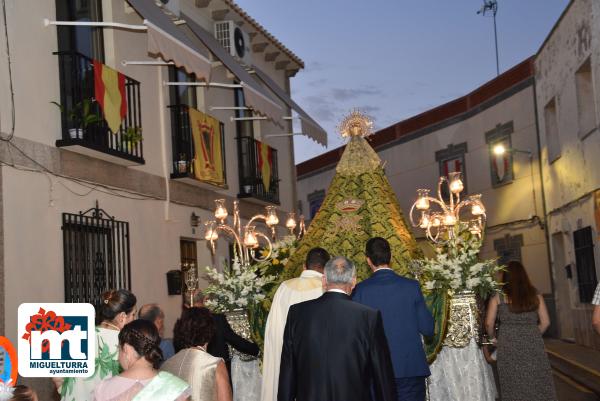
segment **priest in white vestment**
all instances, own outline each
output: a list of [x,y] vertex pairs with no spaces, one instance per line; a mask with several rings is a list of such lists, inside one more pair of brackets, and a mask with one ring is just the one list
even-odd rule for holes
[[323,294],[322,279],[324,266],[331,257],[323,248],[313,248],[307,254],[304,269],[300,277],[284,281],[276,291],[267,320],[265,333],[261,401],[276,401],[278,387],[281,355],[284,331],[288,312],[291,305],[318,298]]

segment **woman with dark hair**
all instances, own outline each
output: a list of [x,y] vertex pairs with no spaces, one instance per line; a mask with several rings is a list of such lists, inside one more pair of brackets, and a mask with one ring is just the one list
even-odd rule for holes
[[94,388],[102,379],[118,374],[120,370],[118,360],[118,336],[121,329],[135,318],[136,298],[134,294],[125,289],[107,291],[101,295],[100,304],[96,309],[97,321],[101,322],[96,327],[96,344],[97,348],[95,363],[96,367],[94,375],[88,378],[65,378],[61,383],[60,379],[54,379],[61,395],[61,401],[88,401],[92,400]]
[[228,373],[225,364],[221,358],[214,357],[207,352],[207,345],[215,331],[214,321],[209,310],[205,308],[193,307],[185,310],[175,324],[173,341],[176,354],[162,364],[161,370],[174,374],[186,381],[191,385],[193,401],[232,401],[232,394]]
[[520,400],[537,401],[552,401],[557,399],[555,392],[550,365],[544,349],[542,334],[550,324],[548,313],[543,299],[532,285],[522,263],[515,261],[508,263],[501,280],[504,284],[503,293],[496,295],[489,301],[486,318],[486,330],[491,340],[495,343],[495,321],[498,316],[499,324],[497,346],[497,364],[499,376],[501,397],[502,401],[515,401]]
[[150,401],[154,400],[169,401],[180,401],[189,400],[190,389],[187,383],[175,376],[166,372],[157,372],[162,360],[162,352],[160,348],[160,336],[154,323],[143,319],[139,319],[126,324],[119,333],[119,363],[124,370],[121,374],[105,379],[99,383],[94,392],[94,401]]

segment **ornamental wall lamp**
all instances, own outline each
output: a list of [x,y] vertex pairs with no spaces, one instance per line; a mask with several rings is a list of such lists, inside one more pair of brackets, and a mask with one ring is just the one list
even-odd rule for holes
[[[451,172],[448,177],[443,176],[439,178],[436,198],[429,196],[430,189],[417,189],[417,199],[412,206],[410,212],[410,220],[413,227],[418,227],[424,230],[428,239],[436,243],[443,243],[454,238],[458,233],[461,224],[467,224],[469,230],[473,235],[482,236],[486,218],[486,212],[480,194],[472,195],[461,201],[460,194],[465,188],[459,172]],[[447,185],[448,193],[448,198],[444,199],[442,192],[443,185]]]
[[498,156],[502,156],[506,153],[523,153],[528,155],[530,159],[533,157],[533,153],[531,151],[527,150],[521,150],[513,148],[507,148],[501,143],[497,143],[499,144],[494,145],[492,149],[493,153]]
[[[215,202],[215,220],[205,222],[205,232],[204,239],[210,242],[212,252],[215,253],[215,242],[219,237],[219,230],[233,238],[235,249],[240,258],[241,265],[248,266],[252,260],[259,262],[266,260],[270,257],[272,249],[272,243],[276,238],[276,227],[279,222],[279,218],[275,206],[265,206],[265,214],[259,214],[252,216],[246,225],[242,225],[240,217],[238,200],[233,200],[233,220],[232,225],[227,225],[226,220],[229,214],[225,204],[225,199],[217,199]],[[294,230],[298,224],[295,219],[295,215],[293,212],[288,214],[285,226],[290,230],[290,234],[294,236]],[[259,239],[263,239],[266,244],[267,253],[263,258],[257,258],[255,250],[260,247]],[[256,222],[263,221],[270,231],[270,236],[256,230]],[[303,235],[304,225],[303,217],[301,217],[300,228],[300,235]]]

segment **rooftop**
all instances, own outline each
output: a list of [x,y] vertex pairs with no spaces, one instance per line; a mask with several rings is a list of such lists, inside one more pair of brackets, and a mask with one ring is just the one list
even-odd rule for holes
[[[268,44],[266,43],[257,43],[256,39],[259,34],[269,41],[279,51],[275,52],[271,52],[271,56],[268,51],[265,58],[273,58],[266,61],[274,61],[281,64],[282,68],[290,71],[290,75],[294,75],[298,70],[304,68],[305,64],[301,59],[283,44],[245,11],[233,0],[195,0],[196,7],[201,8],[205,8],[209,7],[212,12],[212,16],[214,20],[234,19],[240,25],[247,24],[253,28],[256,32],[246,29],[251,38],[254,52],[260,52],[264,51]],[[276,61],[279,54],[274,53],[282,53],[290,59],[286,60]],[[230,10],[237,14],[239,19],[231,18]],[[288,66],[288,62],[293,62],[296,66]]]

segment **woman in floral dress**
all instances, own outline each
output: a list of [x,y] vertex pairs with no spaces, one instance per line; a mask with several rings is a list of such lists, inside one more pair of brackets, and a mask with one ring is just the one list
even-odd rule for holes
[[92,401],[94,388],[103,379],[114,376],[120,373],[120,366],[118,360],[119,332],[125,325],[133,320],[135,315],[136,296],[126,289],[106,291],[101,298],[101,304],[97,312],[102,322],[96,328],[96,336],[97,346],[94,375],[88,378],[66,378],[62,380],[55,380],[61,397],[61,401]]

